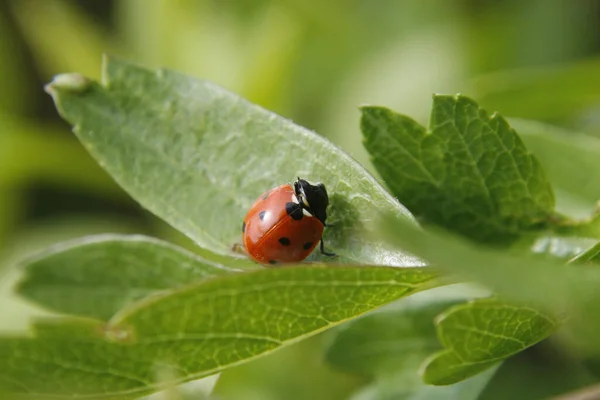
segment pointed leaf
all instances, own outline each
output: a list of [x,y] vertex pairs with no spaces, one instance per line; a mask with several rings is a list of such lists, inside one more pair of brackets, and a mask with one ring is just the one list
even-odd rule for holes
[[559,322],[555,317],[525,306],[515,306],[496,299],[478,299],[451,308],[439,316],[436,322],[439,339],[446,349],[430,359],[424,368],[424,381],[429,384],[444,385],[456,383],[479,373],[546,338],[558,328]]
[[124,399],[137,397],[161,389],[156,380],[156,372],[166,368],[174,373],[181,382],[212,374],[269,352],[326,329],[404,296],[434,286],[435,273],[427,268],[385,268],[343,267],[331,268],[304,266],[274,269],[261,269],[204,280],[161,296],[148,298],[126,309],[106,324],[90,321],[66,321],[45,325],[31,338],[0,338],[0,384],[10,391],[37,399],[46,396],[72,394],[95,399],[117,398]]
[[408,117],[382,107],[363,107],[361,125],[367,148],[376,167],[394,194],[414,213],[431,222],[453,230],[479,241],[499,241],[516,236],[522,231],[544,225],[554,210],[554,194],[537,160],[525,147],[516,133],[499,114],[490,116],[472,100],[463,96],[451,96],[435,95],[429,131]]
[[116,312],[135,301],[152,294],[186,285],[199,280],[239,271],[207,260],[162,241],[142,236],[110,235],[100,235],[75,240],[55,246],[25,263],[26,274],[19,284],[17,292],[26,298],[46,308],[63,313],[105,319],[112,317]]
[[273,187],[293,180],[298,176],[325,184],[330,195],[330,220],[333,227],[326,230],[326,239],[330,248],[340,255],[339,260],[389,265],[409,265],[419,263],[407,255],[387,250],[367,234],[375,229],[373,221],[378,210],[386,210],[400,217],[412,218],[405,208],[383,189],[367,171],[327,140],[281,117],[256,106],[216,85],[166,70],[150,71],[115,59],[105,59],[102,85],[92,82],[76,74],[60,75],[47,88],[63,118],[70,122],[82,143],[123,188],[144,206],[206,248],[228,254],[233,244],[241,242],[241,221],[251,205],[260,194]]

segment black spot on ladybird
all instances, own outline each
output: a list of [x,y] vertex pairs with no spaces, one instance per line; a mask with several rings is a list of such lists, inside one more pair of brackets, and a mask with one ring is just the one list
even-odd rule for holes
[[270,260],[267,262],[272,265],[277,263],[277,261],[275,260]]
[[265,215],[266,211],[261,211],[260,213],[259,211],[259,216],[260,220],[263,220]]
[[310,249],[313,245],[313,243],[311,242],[306,242],[305,244],[304,242],[303,248],[306,250]]
[[301,220],[303,217],[302,206],[299,204],[292,202],[287,202],[285,207],[286,211],[287,214],[291,216],[294,220]]
[[285,237],[281,237],[280,239],[279,237],[279,241],[282,245],[287,246],[291,244],[289,243],[291,243],[289,238]]
[[245,233],[246,225],[245,221],[244,220],[242,227],[242,233]]

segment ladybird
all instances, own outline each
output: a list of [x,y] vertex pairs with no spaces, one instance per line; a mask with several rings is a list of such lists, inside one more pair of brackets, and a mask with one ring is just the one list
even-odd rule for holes
[[271,264],[299,262],[305,259],[320,242],[320,252],[331,257],[336,255],[325,251],[322,236],[326,223],[329,200],[325,186],[321,183],[313,184],[299,177],[293,184],[285,184],[274,188],[262,194],[254,203],[243,220],[242,228],[243,244],[247,253],[256,261],[263,264]]

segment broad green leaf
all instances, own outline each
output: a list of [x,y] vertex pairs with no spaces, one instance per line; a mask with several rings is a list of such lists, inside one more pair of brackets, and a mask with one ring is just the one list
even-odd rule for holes
[[341,256],[338,260],[389,265],[412,265],[420,263],[408,255],[387,249],[368,234],[374,231],[377,212],[383,210],[404,218],[412,218],[406,209],[382,188],[360,165],[325,139],[253,104],[211,83],[166,70],[150,71],[121,61],[105,59],[102,84],[92,82],[76,74],[60,75],[46,88],[52,95],[60,114],[71,124],[82,143],[98,161],[135,200],[204,247],[218,252],[229,253],[232,245],[241,241],[241,221],[250,206],[261,193],[273,187],[293,180],[298,176],[326,184],[330,197],[330,221],[333,226],[326,230],[325,238],[329,247]]
[[361,123],[365,146],[370,153],[374,164],[392,191],[412,212],[430,222],[458,232],[478,241],[499,241],[517,236],[522,231],[544,226],[554,210],[554,194],[537,160],[525,147],[516,133],[499,114],[490,116],[472,100],[463,96],[435,95],[429,130],[409,118],[382,107],[363,107]]
[[199,280],[239,271],[207,260],[162,241],[142,236],[114,235],[98,235],[75,240],[55,246],[26,262],[26,274],[19,284],[17,290],[19,294],[45,308],[63,313],[107,319],[126,306],[146,296],[186,285]]
[[433,356],[425,365],[423,376],[425,383],[437,385],[446,385],[455,383],[477,374],[497,364],[501,361],[535,344],[549,336],[558,328],[559,322],[555,317],[526,306],[517,306],[495,299],[477,299],[464,304],[456,305],[437,317],[436,323],[439,339],[446,349]]
[[204,280],[161,296],[147,298],[122,311],[107,324],[91,321],[62,322],[43,325],[43,329],[30,338],[5,338],[0,341],[0,381],[9,391],[35,398],[76,393],[86,398],[132,398],[161,389],[154,379],[158,368],[172,370],[181,382],[206,376],[257,357],[353,318],[399,298],[436,285],[434,272],[426,268],[386,268],[302,266],[250,271]]
[[[519,133],[527,146],[538,158],[554,188],[584,203],[588,209],[600,200],[600,176],[600,139],[595,137],[576,132],[569,131],[550,125],[534,121],[519,119],[511,119],[510,123]],[[558,196],[558,206],[561,206],[561,196]]]

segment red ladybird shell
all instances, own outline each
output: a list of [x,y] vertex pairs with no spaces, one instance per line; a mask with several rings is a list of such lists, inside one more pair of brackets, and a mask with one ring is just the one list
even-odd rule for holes
[[320,220],[310,214],[299,204],[292,185],[286,184],[275,188],[261,195],[249,210],[243,222],[243,244],[248,254],[258,263],[269,264],[299,262],[305,259],[311,253],[322,237],[324,226]]

